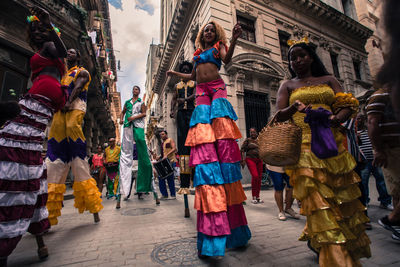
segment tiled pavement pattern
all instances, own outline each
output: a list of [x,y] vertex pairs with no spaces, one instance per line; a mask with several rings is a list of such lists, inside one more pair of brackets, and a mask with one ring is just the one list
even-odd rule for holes
[[[261,191],[265,203],[255,205],[247,201],[245,208],[250,228],[253,236],[248,246],[244,249],[228,251],[223,259],[217,259],[202,261],[196,258],[196,216],[192,207],[191,218],[184,218],[183,197],[179,196],[177,200],[163,200],[160,206],[156,206],[151,196],[146,196],[144,200],[133,199],[123,203],[120,210],[115,210],[115,201],[103,198],[104,210],[100,213],[101,223],[94,225],[92,216],[88,213],[81,215],[73,207],[73,200],[66,200],[58,225],[52,228],[45,238],[45,242],[49,248],[50,256],[46,261],[40,262],[37,257],[35,239],[30,235],[25,235],[8,261],[10,266],[164,266],[318,266],[314,255],[307,247],[305,242],[296,241],[305,223],[304,216],[299,220],[289,220],[282,222],[277,219],[277,210],[273,197],[273,189]],[[392,240],[389,232],[380,227],[377,222],[380,216],[389,213],[377,206],[375,185],[371,184],[370,188],[372,201],[369,211],[372,220],[373,230],[367,231],[372,241],[372,259],[362,260],[363,266],[400,266],[400,244]],[[189,196],[190,206],[193,207],[194,196]],[[251,197],[251,190],[246,190],[247,197]],[[156,209],[153,214],[151,209]],[[295,203],[294,208],[298,210]]]

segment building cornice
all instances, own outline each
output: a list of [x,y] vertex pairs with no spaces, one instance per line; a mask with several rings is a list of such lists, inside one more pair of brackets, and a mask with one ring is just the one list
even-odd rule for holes
[[[365,42],[374,32],[368,28],[355,20],[347,16],[341,12],[334,8],[326,4],[319,0],[279,0],[280,2],[293,8],[294,4],[303,12],[310,16],[314,17],[320,21],[325,21],[329,24],[342,32],[346,32],[347,34],[364,40]],[[257,1],[265,4],[264,1]]]

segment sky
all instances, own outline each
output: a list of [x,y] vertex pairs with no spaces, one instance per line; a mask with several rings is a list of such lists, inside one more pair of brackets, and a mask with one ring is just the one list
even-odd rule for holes
[[109,0],[109,5],[111,20],[111,26],[114,50],[117,62],[120,59],[121,71],[117,73],[118,78],[117,83],[117,90],[121,92],[121,103],[122,105],[131,97],[133,85],[138,85],[141,89],[141,96],[143,96],[146,76],[146,62],[150,43],[159,43],[159,31],[160,15],[159,10],[160,0]]

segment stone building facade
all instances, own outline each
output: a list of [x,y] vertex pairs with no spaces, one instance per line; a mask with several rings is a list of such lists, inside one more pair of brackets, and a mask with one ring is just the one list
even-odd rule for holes
[[47,10],[51,15],[53,21],[62,33],[61,37],[67,48],[75,48],[80,51],[82,65],[90,72],[92,79],[88,93],[87,111],[84,122],[84,132],[87,139],[88,152],[98,144],[103,144],[108,137],[115,136],[119,137],[119,125],[115,113],[120,113],[120,97],[116,89],[116,64],[113,49],[108,7],[108,1],[102,0],[3,0],[0,4],[0,9],[3,13],[0,17],[0,101],[17,100],[31,87],[29,61],[34,52],[27,42],[27,27],[26,18],[29,14],[29,6],[37,5]]
[[[229,39],[233,26],[238,22],[242,25],[243,33],[237,44],[232,60],[229,64],[222,67],[220,73],[227,86],[228,99],[232,104],[239,118],[237,122],[244,138],[247,135],[249,128],[255,126],[259,130],[267,123],[268,119],[275,111],[277,89],[281,81],[289,78],[287,55],[288,50],[287,39],[298,39],[307,36],[329,72],[336,76],[346,91],[359,95],[372,86],[367,53],[364,46],[372,31],[358,22],[354,0],[251,0],[203,0],[199,1],[181,0],[161,0],[160,46],[162,45],[159,65],[154,77],[152,92],[158,95],[157,103],[153,103],[156,112],[150,117],[157,121],[158,128],[166,129],[171,137],[176,139],[176,122],[170,118],[170,106],[174,85],[178,81],[165,76],[165,72],[170,69],[177,70],[181,60],[191,60],[195,49],[194,42],[200,27],[209,21],[214,20],[224,28]],[[150,144],[155,136],[150,130],[148,136]]]
[[161,57],[162,49],[162,44],[150,44],[149,51],[146,66],[146,73],[145,92],[146,98],[145,102],[147,107],[146,121],[145,126],[146,139],[148,140],[148,146],[150,150],[160,154],[160,140],[158,136],[158,131],[164,127],[159,124],[160,115],[159,117],[162,104],[158,101],[158,94],[153,91],[153,87],[155,79],[155,75],[157,71]]
[[368,54],[368,61],[372,78],[375,78],[380,68],[384,62],[384,57],[383,53],[384,49],[384,44],[382,41],[384,38],[384,33],[383,26],[380,19],[382,12],[382,1],[372,0],[355,0],[355,4],[358,18],[359,22],[373,31],[373,35],[367,40],[365,47]]

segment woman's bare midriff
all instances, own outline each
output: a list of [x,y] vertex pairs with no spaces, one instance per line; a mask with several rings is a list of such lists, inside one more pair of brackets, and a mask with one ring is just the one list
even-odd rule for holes
[[205,83],[213,81],[222,78],[220,77],[218,69],[216,65],[212,63],[204,63],[197,65],[196,72],[196,82],[199,83]]

